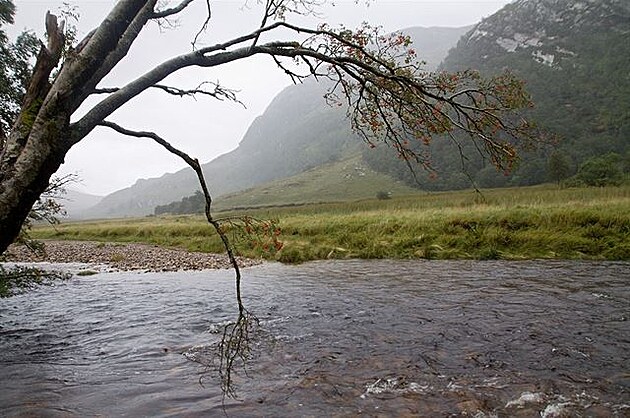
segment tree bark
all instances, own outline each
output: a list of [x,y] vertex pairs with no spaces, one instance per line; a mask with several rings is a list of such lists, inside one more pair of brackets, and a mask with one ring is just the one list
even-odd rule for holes
[[19,115],[0,154],[0,255],[15,240],[32,206],[49,184],[49,180],[63,162],[66,154],[74,143],[70,125],[70,117],[101,80],[125,54],[153,12],[155,0],[121,0],[114,8],[90,38],[83,49],[77,53],[70,51],[52,85],[49,80],[52,71],[59,63],[64,43],[63,26],[58,25],[55,15],[47,14],[46,21],[48,45],[41,48],[30,84]]
[[48,46],[42,46],[38,55],[32,78],[23,103],[21,112],[12,129],[0,154],[0,254],[16,238],[27,215],[35,202],[48,185],[48,180],[60,164],[55,162],[59,159],[48,138],[44,138],[51,129],[37,121],[36,117],[51,87],[48,80],[51,72],[59,61],[64,42],[63,29],[58,26],[56,18],[47,13],[46,24],[48,39]]

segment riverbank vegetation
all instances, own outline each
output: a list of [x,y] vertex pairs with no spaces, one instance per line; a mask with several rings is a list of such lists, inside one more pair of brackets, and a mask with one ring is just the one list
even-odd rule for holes
[[[247,215],[263,219],[277,219],[284,248],[276,252],[264,251],[260,240],[241,240],[238,244],[239,253],[246,256],[274,259],[284,262],[300,262],[317,259],[367,258],[488,259],[513,259],[540,258],[630,260],[630,184],[617,187],[593,188],[560,188],[550,185],[520,188],[487,190],[480,194],[470,191],[447,192],[340,203],[317,204],[289,207],[258,208],[248,211]],[[221,252],[221,242],[201,215],[183,216],[156,216],[144,218],[75,222],[49,227],[36,228],[32,234],[39,239],[62,239],[125,242],[141,242],[208,252]],[[221,216],[245,215],[240,212],[225,212]]]

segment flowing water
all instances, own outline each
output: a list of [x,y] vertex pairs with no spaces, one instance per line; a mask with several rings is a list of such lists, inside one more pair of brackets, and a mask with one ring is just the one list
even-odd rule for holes
[[310,263],[296,267],[271,264],[245,269],[244,296],[248,308],[261,319],[262,330],[245,373],[237,374],[238,399],[222,399],[215,373],[189,360],[217,342],[221,326],[236,316],[232,273],[228,271],[160,273],[104,273],[71,280],[0,301],[0,416],[13,416],[297,416],[630,416],[630,264],[601,262],[347,261]]

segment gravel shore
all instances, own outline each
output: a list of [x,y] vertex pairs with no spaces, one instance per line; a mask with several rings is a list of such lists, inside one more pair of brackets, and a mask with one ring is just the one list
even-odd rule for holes
[[[11,245],[7,251],[7,261],[18,262],[84,263],[98,265],[105,265],[118,270],[166,271],[216,269],[231,268],[227,255],[192,252],[183,250],[166,248],[153,245],[126,243],[108,243],[81,241],[44,241],[46,254],[42,256],[38,256],[23,246]],[[238,258],[241,267],[252,266],[260,263],[259,261],[242,258]]]

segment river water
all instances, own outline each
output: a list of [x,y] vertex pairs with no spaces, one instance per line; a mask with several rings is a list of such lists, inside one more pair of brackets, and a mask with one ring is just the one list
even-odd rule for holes
[[243,287],[246,306],[260,318],[262,332],[256,342],[247,369],[236,376],[238,399],[222,398],[215,372],[187,359],[205,352],[218,341],[220,326],[236,316],[232,273],[228,271],[157,273],[110,272],[74,279],[0,301],[0,415],[5,416],[266,416],[630,416],[630,263],[533,261],[522,262],[436,261],[324,261],[295,266],[270,264],[246,269]]

